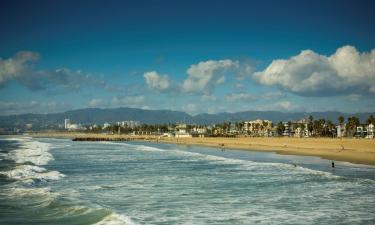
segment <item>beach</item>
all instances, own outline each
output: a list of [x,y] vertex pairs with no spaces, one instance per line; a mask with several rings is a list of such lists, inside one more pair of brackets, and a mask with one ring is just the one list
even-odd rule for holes
[[38,137],[49,137],[68,138],[83,137],[106,138],[128,138],[135,141],[149,141],[165,143],[171,143],[183,145],[198,145],[226,149],[234,149],[262,151],[268,151],[275,152],[279,154],[317,156],[326,159],[351,162],[352,163],[370,165],[375,165],[375,139],[337,138],[306,138],[276,137],[246,137],[224,138],[220,137],[194,138],[174,138],[149,135],[118,135],[102,134],[80,133],[73,133],[67,132],[63,133],[53,132],[47,133],[35,133],[30,135]]

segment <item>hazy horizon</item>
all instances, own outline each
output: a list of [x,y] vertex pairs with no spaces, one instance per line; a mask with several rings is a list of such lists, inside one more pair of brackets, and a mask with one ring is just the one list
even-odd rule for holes
[[[30,113],[33,114],[43,114],[41,115],[53,114],[66,113],[66,112],[82,110],[93,109],[107,110],[123,108],[127,108],[144,110],[155,111],[165,111],[163,110],[169,111],[186,113],[187,114],[194,117],[195,116],[205,114],[213,115],[217,114],[226,113],[232,114],[246,112],[269,112],[290,113],[307,113],[305,114],[314,113],[340,113],[349,115],[360,114],[375,114],[375,111],[361,112],[350,112],[332,111],[334,110],[328,111],[292,111],[270,110],[250,110],[236,111],[230,112],[232,111],[226,111],[210,113],[203,112],[194,114],[181,110],[159,109],[145,109],[133,107],[120,106],[118,107],[105,108],[97,107],[93,107],[81,108],[65,110],[61,111],[52,112]],[[21,115],[30,114],[28,113],[19,113],[17,114],[0,114],[0,116],[10,116]]]

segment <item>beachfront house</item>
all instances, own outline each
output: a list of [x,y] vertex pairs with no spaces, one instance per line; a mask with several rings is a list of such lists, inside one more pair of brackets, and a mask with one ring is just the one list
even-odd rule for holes
[[191,135],[194,137],[205,137],[207,134],[207,128],[204,126],[194,126],[191,131]]
[[229,133],[232,134],[237,134],[240,132],[237,130],[236,123],[235,122],[231,122],[229,128]]
[[282,136],[286,136],[287,137],[292,136],[292,129],[291,125],[292,126],[291,122],[283,122],[284,128],[285,128],[283,132]]
[[375,128],[374,124],[368,124],[367,127],[367,133],[366,138],[368,138],[373,139],[375,134],[375,130],[374,126]]
[[193,136],[187,131],[187,124],[177,124],[175,128],[175,137],[180,138],[189,138]]
[[245,121],[244,120],[242,129],[245,134],[248,134],[252,136],[270,136],[273,125],[272,121],[268,120],[264,120],[258,119],[257,120],[249,121]]
[[133,129],[141,126],[141,123],[139,121],[135,121],[129,120],[131,121],[123,121],[117,122],[117,125],[125,128],[125,127]]
[[367,136],[367,130],[363,127],[365,126],[357,126],[356,129],[355,135],[353,136],[358,137],[363,137]]

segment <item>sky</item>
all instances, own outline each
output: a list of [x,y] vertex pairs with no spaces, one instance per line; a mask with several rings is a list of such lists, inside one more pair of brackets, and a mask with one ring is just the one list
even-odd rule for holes
[[193,115],[201,113],[234,112],[252,110],[275,110],[285,112],[339,111],[349,113],[375,111],[375,1],[353,1],[289,1],[285,0],[263,1],[197,1],[193,0],[185,1],[69,1],[22,1],[0,1],[0,115],[31,113],[51,113],[83,108],[105,108],[128,107],[147,109],[165,109],[183,111]]

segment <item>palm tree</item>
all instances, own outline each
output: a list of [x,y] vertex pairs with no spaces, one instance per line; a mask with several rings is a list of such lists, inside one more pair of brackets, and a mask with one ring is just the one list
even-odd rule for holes
[[360,125],[359,119],[357,117],[351,116],[353,117],[348,117],[348,123],[346,124],[346,128],[347,130],[351,137],[352,136],[353,136],[355,132],[356,127]]
[[344,122],[345,120],[346,119],[342,116],[339,116],[338,119],[338,120],[341,126]]
[[285,127],[283,123],[281,122],[280,121],[277,125],[277,133],[281,136],[283,133],[285,129]]
[[368,126],[370,124],[375,124],[375,119],[373,115],[370,115],[368,119],[367,118],[367,122]]

